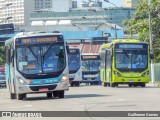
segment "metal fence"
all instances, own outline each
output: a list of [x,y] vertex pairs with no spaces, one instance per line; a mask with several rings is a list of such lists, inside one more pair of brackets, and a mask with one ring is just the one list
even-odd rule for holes
[[155,65],[154,63],[154,70],[155,78],[155,82],[160,82],[160,63],[156,63]]

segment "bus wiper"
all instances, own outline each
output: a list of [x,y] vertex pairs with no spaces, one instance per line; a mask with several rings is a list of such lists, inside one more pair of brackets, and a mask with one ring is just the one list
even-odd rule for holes
[[123,51],[123,52],[127,57],[129,60],[129,57],[124,48]]
[[37,60],[38,62],[38,58],[33,51],[30,46],[27,46],[33,55]]
[[46,51],[43,53],[42,57],[44,57],[50,48],[53,44],[54,43],[50,44]]

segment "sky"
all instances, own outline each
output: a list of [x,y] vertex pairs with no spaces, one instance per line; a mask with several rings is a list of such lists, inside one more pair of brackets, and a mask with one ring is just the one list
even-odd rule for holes
[[[123,6],[123,4],[124,0],[109,0],[110,2],[118,6],[119,7]],[[109,3],[105,2],[104,2],[103,6],[106,7],[115,7],[115,6]],[[89,1],[87,0],[77,0],[78,2],[79,5],[81,1]],[[99,1],[103,1],[105,0],[101,0]]]

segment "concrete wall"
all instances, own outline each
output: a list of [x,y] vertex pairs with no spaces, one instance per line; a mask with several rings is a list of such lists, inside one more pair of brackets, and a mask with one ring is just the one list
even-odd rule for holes
[[68,0],[52,0],[52,8],[54,12],[68,12],[70,7],[71,7],[71,3],[70,2],[72,1]]
[[35,8],[35,4],[34,0],[24,0],[24,24],[26,25],[30,24],[29,23],[30,14],[34,12]]

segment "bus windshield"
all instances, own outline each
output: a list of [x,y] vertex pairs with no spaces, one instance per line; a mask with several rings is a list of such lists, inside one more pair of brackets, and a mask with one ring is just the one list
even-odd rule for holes
[[55,73],[60,71],[63,70],[66,64],[65,63],[65,51],[64,44],[62,43],[60,44],[53,44],[39,45],[25,46],[21,46],[17,47],[16,51],[17,53],[17,69],[21,72],[25,74],[31,74],[46,73],[44,74],[51,73]]
[[100,61],[98,60],[85,60],[83,61],[82,62],[82,70],[89,71],[99,71]]
[[69,59],[69,70],[72,71],[77,71],[80,67],[80,54],[78,53],[76,54],[68,54],[68,59],[69,57],[68,61]]
[[115,65],[117,69],[130,70],[137,70],[146,69],[148,66],[148,54],[147,49],[116,49],[115,52]]

